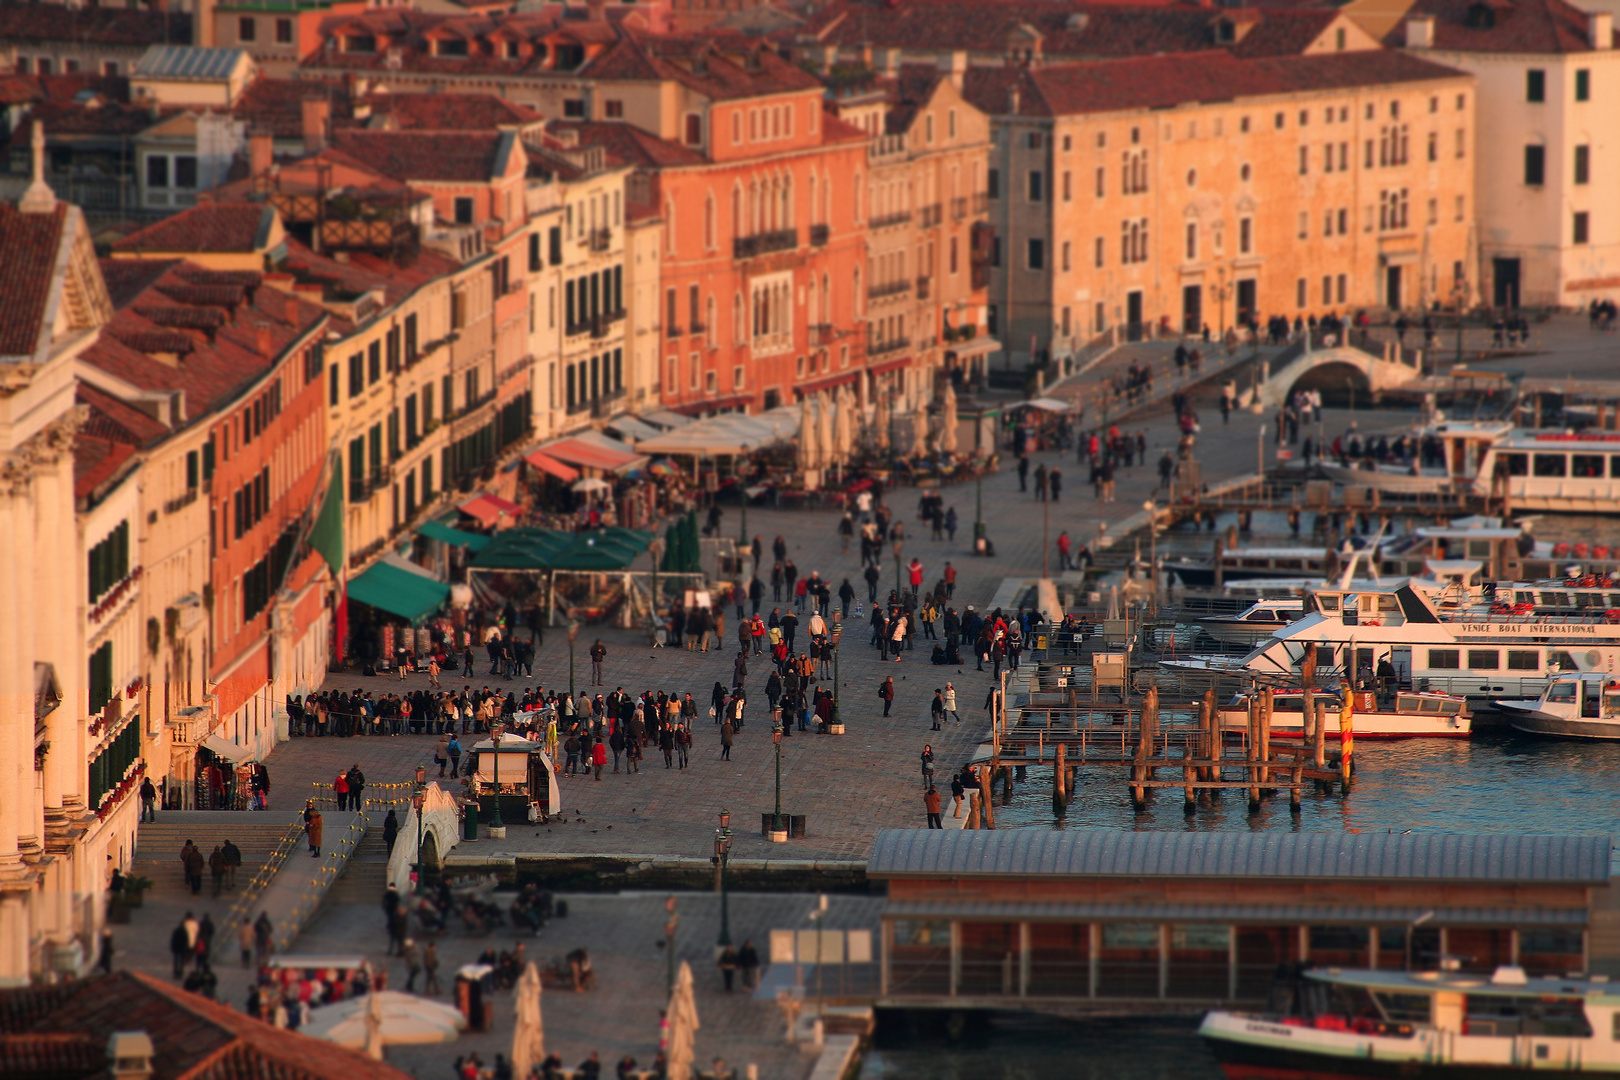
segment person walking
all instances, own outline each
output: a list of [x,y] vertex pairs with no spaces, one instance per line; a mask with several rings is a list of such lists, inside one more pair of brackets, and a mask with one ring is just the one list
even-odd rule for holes
[[906,647],[908,635],[907,630],[909,618],[902,610],[896,614],[892,623],[889,635],[895,662],[901,662],[901,653]]
[[143,779],[140,789],[141,809],[139,823],[156,822],[156,811],[157,791],[151,779],[148,775]]
[[255,940],[255,931],[253,922],[244,919],[239,928],[238,934],[241,965],[245,970],[251,966],[254,952]]
[[591,761],[593,768],[595,781],[600,782],[607,757],[607,748],[601,738],[597,736],[591,748]]
[[962,803],[966,792],[960,775],[956,774],[951,779],[951,791],[955,806],[953,817],[960,818]]
[[366,783],[364,775],[357,763],[354,763],[346,775],[349,792],[349,806],[352,811],[360,811],[363,807],[363,793]]
[[320,858],[323,835],[324,823],[320,811],[316,809],[311,801],[304,814],[308,843],[311,857]]
[[227,890],[234,890],[236,883],[236,874],[243,861],[241,850],[227,837],[220,848],[225,861],[225,886]]
[[730,760],[734,734],[729,718],[721,725],[722,760]]
[[186,879],[193,895],[199,895],[202,887],[202,874],[207,861],[199,849],[188,839],[185,846],[182,850],[182,859],[184,866]]
[[957,709],[957,695],[952,683],[946,682],[943,694],[943,703],[944,711],[950,714],[956,722],[960,723],[961,719]]
[[932,730],[937,731],[942,730],[942,722],[945,711],[942,690],[937,687],[930,707]]
[[943,829],[941,817],[941,799],[936,789],[931,784],[924,796],[925,809],[927,816],[927,829]]
[[414,984],[422,969],[419,953],[414,939],[408,937],[404,942],[401,956],[405,963],[407,971],[407,981],[405,987],[406,993],[415,993]]
[[935,773],[935,756],[930,744],[925,744],[920,756],[920,762],[924,790],[932,789]]
[[187,912],[185,917],[171,932],[169,947],[173,964],[173,978],[178,981],[183,977],[185,969],[193,955],[193,947],[185,920],[191,918],[191,913]]
[[452,732],[446,745],[446,751],[450,764],[450,776],[454,777],[458,775],[460,761],[462,754],[462,748],[456,735]]
[[725,993],[730,993],[733,988],[733,982],[738,963],[738,955],[731,945],[727,944],[723,948],[717,962],[718,967],[723,980]]
[[334,779],[332,787],[336,803],[336,809],[340,812],[345,811],[349,807],[348,796],[348,782],[346,773],[341,771]]
[[423,969],[425,976],[423,994],[427,996],[436,996],[442,993],[438,978],[439,960],[436,941],[429,941],[426,945],[423,956]]
[[216,845],[207,860],[211,876],[213,889],[213,896],[218,897],[222,892],[225,875],[225,858],[220,847]]
[[399,820],[395,809],[391,807],[386,815],[383,825],[383,836],[387,853],[391,857],[392,851],[396,843],[399,830]]
[[592,685],[605,685],[603,667],[603,663],[607,654],[606,646],[599,637],[592,646],[589,653],[592,664]]
[[878,689],[877,694],[884,701],[883,712],[883,717],[889,717],[895,693],[894,681],[891,675],[885,679]]
[[260,915],[254,924],[254,937],[255,961],[260,967],[265,964],[273,952],[273,943],[274,925],[265,911],[261,911]]

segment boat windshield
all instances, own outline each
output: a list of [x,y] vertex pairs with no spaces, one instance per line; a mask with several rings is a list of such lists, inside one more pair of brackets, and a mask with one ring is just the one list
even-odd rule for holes
[[1572,680],[1564,680],[1552,684],[1548,690],[1547,699],[1549,703],[1572,704],[1577,700],[1578,692],[1578,683]]
[[1471,995],[1467,998],[1466,1015],[1469,1033],[1479,1035],[1537,1035],[1588,1038],[1592,1037],[1592,1029],[1587,1019],[1582,999],[1492,995]]

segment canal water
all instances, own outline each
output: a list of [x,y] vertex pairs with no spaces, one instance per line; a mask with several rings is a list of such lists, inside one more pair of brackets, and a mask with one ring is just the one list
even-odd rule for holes
[[913,1014],[883,1014],[872,1047],[864,1059],[860,1080],[1221,1080],[1221,1071],[1195,1034],[1197,1018],[1063,1019],[1005,1013],[974,1017],[965,1030],[952,1031],[942,1023],[919,1019]]

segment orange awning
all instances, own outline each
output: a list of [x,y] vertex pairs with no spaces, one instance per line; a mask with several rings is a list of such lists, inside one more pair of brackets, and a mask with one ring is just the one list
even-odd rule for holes
[[536,450],[525,457],[525,461],[537,468],[564,482],[570,482],[578,478],[580,474],[577,470],[560,462],[541,451]]
[[478,519],[485,525],[492,527],[499,523],[501,516],[505,515],[509,521],[515,519],[522,508],[517,504],[492,494],[483,494],[458,507],[461,512]]
[[622,472],[645,462],[645,455],[622,452],[578,438],[566,438],[543,447],[543,454],[575,466],[601,469],[608,472]]

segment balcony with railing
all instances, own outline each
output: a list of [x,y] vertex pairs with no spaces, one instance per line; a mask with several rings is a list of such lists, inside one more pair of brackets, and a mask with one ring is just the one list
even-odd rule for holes
[[588,334],[594,338],[606,337],[611,331],[612,324],[623,319],[626,313],[624,309],[610,312],[601,312],[565,326],[565,336],[574,336]]
[[589,229],[586,239],[590,251],[594,253],[601,253],[609,250],[612,243],[612,228]]
[[916,298],[919,300],[925,300],[929,299],[930,293],[931,279],[926,276],[919,276],[916,280]]
[[871,286],[868,291],[868,300],[876,300],[900,295],[910,292],[912,288],[912,281],[908,279],[898,279],[891,281]]
[[796,228],[736,237],[733,242],[734,258],[743,259],[775,252],[792,250],[798,246],[798,234]]
[[897,336],[880,341],[876,340],[869,341],[867,349],[869,357],[883,355],[908,348],[911,340],[906,336]]
[[872,217],[869,222],[869,229],[883,229],[909,223],[912,219],[912,213],[907,210],[894,213]]
[[968,216],[969,198],[964,196],[958,196],[951,199],[951,214],[953,219],[960,221]]
[[810,226],[809,235],[810,245],[819,247],[828,245],[830,237],[830,226],[826,224],[818,224]]
[[935,203],[920,207],[920,224],[922,228],[928,228],[939,225],[943,219],[943,203]]

